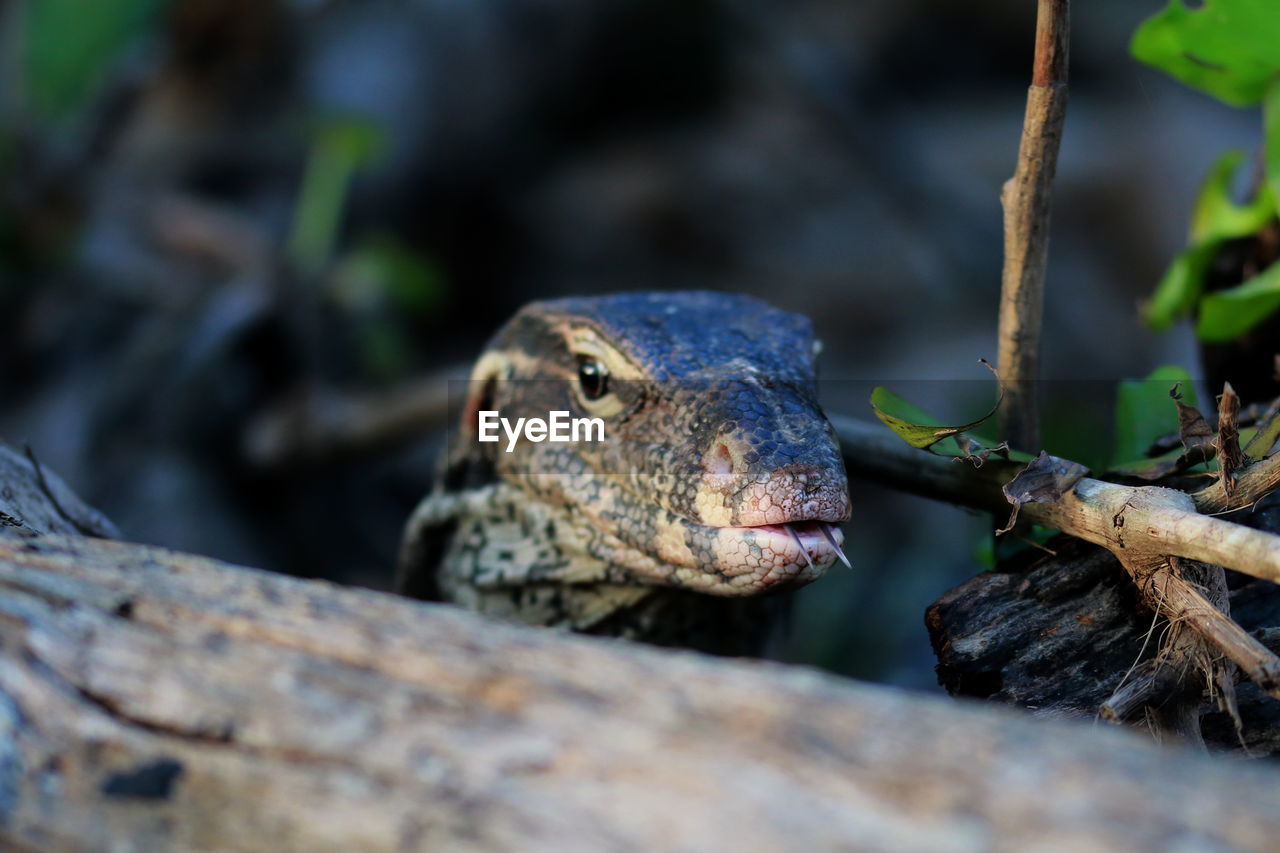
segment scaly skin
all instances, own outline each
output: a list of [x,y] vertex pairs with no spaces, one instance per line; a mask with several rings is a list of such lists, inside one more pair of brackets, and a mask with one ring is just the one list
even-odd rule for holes
[[[766,631],[769,606],[760,597],[815,581],[837,558],[838,524],[851,514],[845,474],[834,431],[817,405],[813,361],[816,347],[808,320],[741,295],[688,292],[624,294],[533,303],[523,309],[497,333],[474,368],[460,427],[449,439],[438,484],[410,518],[401,555],[399,587],[409,595],[450,600],[478,610],[534,623],[731,653],[756,651]],[[514,447],[477,441],[478,411],[495,410],[511,421],[561,411],[604,420],[604,441],[567,443],[521,441]]]

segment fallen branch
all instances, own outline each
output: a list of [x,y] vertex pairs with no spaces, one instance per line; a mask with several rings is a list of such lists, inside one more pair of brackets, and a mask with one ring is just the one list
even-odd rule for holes
[[[1171,555],[1225,566],[1249,575],[1280,583],[1280,537],[1201,513],[1252,505],[1280,483],[1280,454],[1243,469],[1237,478],[1235,494],[1228,501],[1215,486],[1193,495],[1161,487],[1131,487],[1085,477],[1057,501],[1023,504],[1021,517],[1116,551],[1128,549],[1144,553]],[[846,466],[851,474],[928,497],[978,509],[1007,513],[1011,507],[1000,489],[1025,465],[992,459],[979,468],[909,447],[881,425],[832,415],[842,446]],[[1127,521],[1117,527],[1117,514],[1122,514]]]
[[1,844],[8,849],[75,850],[114,848],[399,851],[437,849],[769,849],[952,850],[1025,849],[1050,837],[1061,846],[1160,851],[1172,836],[1206,849],[1269,850],[1280,833],[1280,775],[1271,770],[1158,749],[1129,735],[847,682],[800,669],[715,659],[502,624],[460,610],[278,576],[148,547],[76,537],[0,539],[0,769]]
[[1205,514],[1218,514],[1250,506],[1280,486],[1280,453],[1276,453],[1242,469],[1236,474],[1234,491],[1228,495],[1225,483],[1218,481],[1192,495],[1197,509]]
[[[1056,499],[1021,504],[1020,517],[1103,547],[1115,554],[1149,606],[1178,627],[1167,638],[1163,653],[1172,671],[1204,673],[1206,682],[1233,715],[1232,676],[1217,659],[1225,655],[1276,699],[1280,659],[1249,637],[1228,617],[1222,566],[1280,584],[1280,536],[1200,513],[1195,497],[1167,488],[1125,486],[1085,477]],[[1005,495],[995,489],[1012,480],[1020,466],[991,460],[979,468],[911,449],[884,429],[838,417],[832,419],[840,436],[850,472],[977,508],[997,510]],[[1218,488],[1203,491],[1202,504],[1248,505],[1260,499],[1273,482],[1276,456],[1240,470],[1231,495]],[[1199,693],[1194,698],[1184,697],[1164,710],[1170,727],[1186,733],[1198,711]],[[1202,583],[1223,590],[1212,603],[1187,585],[1178,558],[1202,564]],[[1123,707],[1146,696],[1130,693],[1110,701]],[[1149,681],[1153,691],[1165,683],[1167,673],[1156,672]],[[1194,637],[1181,636],[1183,625],[1194,633]]]

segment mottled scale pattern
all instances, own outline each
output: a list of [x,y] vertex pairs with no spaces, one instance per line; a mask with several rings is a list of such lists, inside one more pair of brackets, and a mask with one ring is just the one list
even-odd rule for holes
[[[837,558],[827,538],[850,513],[846,478],[836,438],[816,399],[815,343],[809,320],[742,295],[709,292],[637,293],[536,302],[523,308],[496,334],[477,363],[456,432],[450,438],[438,482],[407,524],[400,568],[400,587],[409,594],[448,599],[482,611],[532,622],[723,651],[744,651],[763,634],[771,606],[752,599],[813,581]],[[559,443],[522,440],[508,453],[505,442],[478,442],[476,417],[479,410],[497,410],[504,418],[545,417],[553,410],[604,420],[604,441]],[[608,375],[604,393],[595,398],[578,373],[586,361]]]

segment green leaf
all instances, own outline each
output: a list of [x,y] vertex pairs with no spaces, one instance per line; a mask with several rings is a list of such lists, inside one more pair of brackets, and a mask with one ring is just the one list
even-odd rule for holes
[[26,24],[23,28],[27,95],[35,112],[43,118],[60,118],[78,107],[101,86],[106,70],[133,38],[148,32],[154,23],[162,3],[157,0],[39,0],[23,4]]
[[1136,59],[1162,70],[1185,83],[1235,106],[1249,106],[1261,101],[1274,76],[1280,69],[1280,5],[1272,0],[1205,0],[1200,8],[1190,9],[1180,0],[1171,0],[1166,7],[1143,22],[1133,36],[1129,49]]
[[[1276,76],[1268,88],[1263,104],[1264,134],[1264,160],[1267,186],[1273,198],[1272,211],[1278,210],[1273,200],[1280,199],[1280,76]],[[1280,53],[1280,46],[1276,49]]]
[[316,277],[332,257],[351,180],[357,170],[370,164],[380,155],[383,144],[383,134],[376,125],[358,116],[330,116],[317,123],[312,147],[295,212],[287,251],[294,268],[307,277]]
[[1280,307],[1280,262],[1276,262],[1238,286],[1206,295],[1200,302],[1196,334],[1200,340],[1208,342],[1220,342],[1234,340],[1268,317]]
[[1280,439],[1280,413],[1273,412],[1267,417],[1260,421],[1259,425],[1251,429],[1241,431],[1241,440],[1246,442],[1244,446],[1244,454],[1246,459],[1251,462],[1256,462],[1265,457]]
[[976,428],[989,419],[998,408],[999,402],[983,417],[970,423],[954,426],[943,425],[925,412],[882,386],[877,386],[871,393],[870,402],[876,416],[911,446],[923,449],[938,445],[938,452],[947,455],[966,456],[953,436]]
[[348,304],[355,306],[371,304],[387,305],[398,314],[422,314],[438,306],[444,299],[446,288],[443,273],[431,259],[410,249],[392,235],[383,234],[364,240],[344,257],[338,267],[334,279],[335,295]]
[[1189,243],[1196,244],[1214,240],[1226,240],[1250,235],[1261,229],[1276,212],[1275,196],[1269,183],[1259,186],[1252,201],[1243,206],[1235,203],[1232,198],[1231,186],[1240,166],[1245,160],[1245,154],[1238,150],[1227,150],[1214,163],[1199,190],[1193,211]]
[[1252,201],[1245,205],[1236,204],[1231,197],[1231,184],[1245,157],[1242,151],[1232,150],[1221,155],[1211,168],[1200,188],[1193,211],[1189,247],[1177,256],[1166,271],[1144,311],[1145,322],[1154,330],[1163,331],[1194,308],[1203,291],[1206,276],[1224,241],[1255,234],[1276,214],[1276,197],[1269,183],[1260,185]]
[[1185,390],[1186,403],[1192,406],[1196,405],[1193,381],[1188,371],[1178,366],[1163,366],[1155,369],[1144,380],[1125,380],[1118,384],[1116,395],[1115,427],[1111,468],[1129,466],[1137,460],[1145,462],[1148,451],[1158,439],[1179,433],[1178,409],[1169,403],[1169,391],[1177,383]]
[[1221,240],[1210,240],[1189,247],[1179,254],[1169,266],[1144,310],[1144,320],[1149,327],[1157,331],[1165,331],[1178,319],[1192,310],[1204,289],[1206,275],[1221,246]]

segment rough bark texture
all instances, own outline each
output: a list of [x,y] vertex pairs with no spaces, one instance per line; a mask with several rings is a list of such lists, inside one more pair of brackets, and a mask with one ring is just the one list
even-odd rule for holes
[[701,849],[1094,849],[1161,850],[1174,838],[1211,849],[1271,850],[1280,831],[1280,774],[1156,747],[1123,732],[1050,721],[841,681],[804,670],[707,658],[499,624],[454,609],[263,573],[151,548],[79,537],[0,538],[0,838],[10,850],[138,850]]
[[113,524],[97,511],[83,503],[59,477],[39,464],[38,459],[31,453],[24,457],[0,443],[0,532],[21,535],[35,535],[41,533],[63,533],[110,537],[120,536]]
[[[982,573],[948,592],[929,609],[926,619],[939,662],[939,680],[952,694],[985,698],[1033,709],[1039,713],[1094,718],[1117,690],[1130,685],[1138,698],[1177,692],[1179,680],[1161,669],[1154,660],[1170,627],[1142,604],[1135,585],[1109,551],[1077,541],[1055,540],[1056,556],[1045,557],[1020,570]],[[1202,718],[1202,734],[1210,749],[1246,752],[1255,757],[1280,753],[1280,703],[1249,680],[1235,685],[1244,731],[1238,735],[1228,715],[1214,711]],[[1230,573],[1230,616],[1273,652],[1280,652],[1280,588],[1269,582]],[[1159,682],[1142,690],[1144,678]]]
[[19,457],[4,456],[6,513],[23,521],[0,528],[0,850],[371,851],[454,849],[599,849],[1164,850],[1174,841],[1200,849],[1271,850],[1280,831],[1280,775],[1268,768],[1162,749],[1127,734],[858,684],[779,665],[731,661],[507,625],[448,607],[299,580],[154,548],[70,534],[96,518],[59,483]]
[[1004,261],[999,316],[998,368],[1006,398],[1000,414],[1002,436],[1014,446],[1032,453],[1040,449],[1036,389],[1048,248],[1051,191],[1065,118],[1067,95],[1067,64],[1069,37],[1069,5],[1067,0],[1038,0],[1033,77],[1028,96],[1015,175],[1004,184],[1001,194],[1004,228]]

